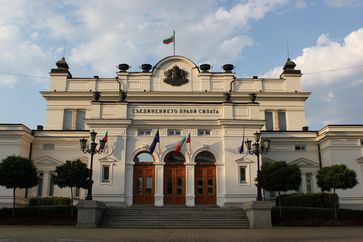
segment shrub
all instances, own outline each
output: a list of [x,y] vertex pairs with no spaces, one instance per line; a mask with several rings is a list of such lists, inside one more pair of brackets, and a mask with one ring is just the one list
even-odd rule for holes
[[271,210],[272,224],[275,226],[279,225],[286,226],[311,226],[334,225],[344,225],[348,226],[355,225],[363,225],[363,210],[357,210],[339,209],[338,214],[339,220],[335,220],[334,209],[332,208],[321,208],[287,207],[283,207],[282,212],[281,218],[279,212],[279,207],[273,207],[272,212]]
[[43,198],[38,197],[34,198],[31,198],[29,201],[29,206],[41,206],[58,205],[65,205],[69,206],[71,199],[66,197],[45,197]]
[[[32,207],[16,208],[16,217],[37,218],[41,217],[64,216],[64,215],[69,216],[69,207],[71,206],[46,206],[44,207]],[[0,218],[4,218],[12,216],[11,215],[11,209],[9,208],[4,208],[0,209]],[[76,212],[76,207],[75,210]]]
[[[330,208],[334,208],[334,201],[338,202],[338,197],[336,194],[326,193],[295,193],[291,194],[287,194],[281,195],[281,200],[282,206],[306,207],[311,207]],[[276,206],[279,206],[279,199],[276,199]]]

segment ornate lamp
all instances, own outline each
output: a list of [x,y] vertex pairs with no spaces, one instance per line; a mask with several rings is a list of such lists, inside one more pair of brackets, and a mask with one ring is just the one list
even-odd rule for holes
[[88,190],[86,200],[92,200],[92,190],[93,182],[92,178],[93,170],[93,158],[94,154],[99,153],[99,154],[103,152],[106,143],[107,142],[103,140],[99,140],[99,147],[97,150],[97,143],[95,142],[97,134],[93,129],[90,133],[91,142],[87,147],[87,139],[84,138],[80,139],[80,147],[83,153],[89,153],[91,156],[90,169]]
[[270,140],[266,139],[265,139],[260,142],[261,137],[261,133],[257,132],[255,133],[254,134],[255,138],[255,142],[256,143],[252,144],[252,141],[247,139],[245,143],[247,147],[249,154],[253,155],[254,153],[257,157],[257,196],[256,200],[258,201],[262,201],[262,190],[260,184],[260,155],[269,151],[270,145]]

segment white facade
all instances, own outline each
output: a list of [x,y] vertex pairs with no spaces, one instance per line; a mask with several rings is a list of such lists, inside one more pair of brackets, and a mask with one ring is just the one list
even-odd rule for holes
[[[0,160],[11,154],[31,157],[42,177],[42,185],[31,189],[28,196],[69,196],[69,190],[51,186],[51,173],[56,167],[68,160],[80,159],[88,164],[90,156],[79,150],[79,141],[82,137],[89,138],[89,130],[95,130],[100,140],[108,130],[108,144],[103,154],[95,154],[93,168],[93,199],[104,201],[109,204],[130,206],[135,203],[150,203],[148,196],[136,198],[136,194],[151,192],[153,205],[160,206],[171,203],[182,203],[190,206],[211,201],[219,206],[235,205],[256,199],[256,187],[254,183],[257,169],[256,156],[237,152],[243,138],[253,140],[254,132],[262,130],[262,136],[271,140],[271,151],[262,156],[262,162],[268,160],[282,160],[300,165],[303,175],[301,192],[319,192],[315,177],[320,167],[343,163],[356,171],[359,183],[354,189],[338,192],[342,204],[348,206],[363,207],[363,151],[362,147],[363,125],[343,126],[327,126],[318,132],[306,130],[304,103],[311,93],[301,90],[300,80],[301,74],[291,60],[287,62],[279,79],[251,78],[236,78],[232,72],[215,72],[203,71],[190,60],[181,56],[170,56],[157,63],[150,72],[133,72],[119,71],[116,78],[73,78],[64,60],[57,62],[57,68],[51,71],[50,90],[41,92],[47,103],[47,115],[44,130],[30,130],[22,125],[0,124]],[[138,191],[137,174],[146,174],[135,158],[142,152],[146,152],[158,128],[160,133],[160,143],[153,154],[153,162],[148,164],[153,175],[140,175],[142,186],[151,186],[150,190]],[[186,160],[174,166],[166,161],[169,153],[174,151],[176,144],[190,132],[191,142],[181,152]],[[171,78],[172,85],[165,82],[166,72],[176,66],[186,72],[187,83],[174,84],[178,80]],[[204,151],[214,155],[215,161],[204,166],[196,161],[197,155]],[[0,203],[10,203],[12,192],[0,186]],[[250,93],[257,94],[256,102],[250,102]],[[24,191],[18,191],[18,199],[24,198]],[[100,92],[99,100],[95,99],[94,92]],[[85,197],[86,190],[79,193],[80,198]],[[176,71],[172,74],[177,76],[184,71]],[[168,184],[169,175],[174,177]],[[271,195],[266,193],[266,200]],[[197,196],[203,193],[205,197]]]

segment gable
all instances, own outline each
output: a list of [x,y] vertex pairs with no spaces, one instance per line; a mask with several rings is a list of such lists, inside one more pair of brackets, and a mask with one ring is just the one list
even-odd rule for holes
[[65,164],[61,161],[53,158],[49,156],[43,156],[39,158],[34,160],[33,162],[36,167],[48,166],[53,167],[54,167]]
[[295,164],[299,166],[300,167],[317,167],[319,166],[318,163],[311,160],[307,159],[303,157],[299,158],[291,162],[289,162],[287,163],[292,165]]

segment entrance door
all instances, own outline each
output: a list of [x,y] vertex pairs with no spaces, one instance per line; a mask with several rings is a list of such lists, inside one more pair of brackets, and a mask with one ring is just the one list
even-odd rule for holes
[[184,163],[185,159],[184,155],[180,153],[176,154],[172,152],[168,153],[163,161],[165,161],[164,172],[164,204],[185,204],[186,201],[185,196],[186,192],[185,169]]
[[166,165],[164,168],[164,203],[167,204],[185,204],[185,169],[184,165]]
[[216,161],[214,155],[208,151],[202,151],[196,156],[195,161],[196,164],[195,169],[195,204],[216,204],[216,168],[215,163]]
[[155,170],[154,165],[135,165],[134,168],[134,180],[133,203],[136,204],[152,204],[154,203],[155,179]]
[[195,168],[195,203],[198,204],[216,204],[216,169],[214,165],[206,166],[200,166],[196,165]]

